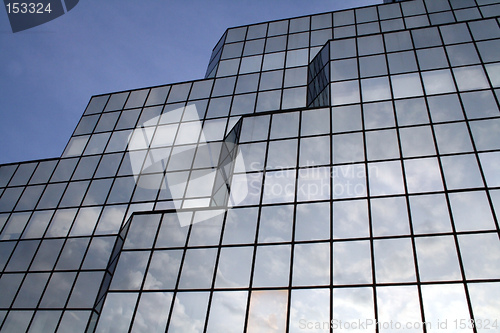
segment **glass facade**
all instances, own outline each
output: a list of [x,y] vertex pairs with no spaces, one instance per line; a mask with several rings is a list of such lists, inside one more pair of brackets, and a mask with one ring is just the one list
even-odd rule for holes
[[239,27],[228,29],[214,48],[205,79],[92,97],[61,158],[0,165],[0,332],[338,332],[500,332],[500,33],[498,0],[410,0]]

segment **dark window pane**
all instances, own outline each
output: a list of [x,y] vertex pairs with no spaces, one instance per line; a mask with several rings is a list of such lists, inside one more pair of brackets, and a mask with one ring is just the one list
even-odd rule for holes
[[94,97],[90,100],[89,104],[86,109],[85,114],[86,115],[98,113],[100,113],[103,111],[104,107],[108,101],[109,95],[106,95],[102,96],[98,96]]
[[58,161],[55,160],[51,161],[46,161],[40,162],[35,172],[30,181],[30,184],[38,184],[47,182],[55,168],[57,162]]
[[122,109],[129,94],[129,92],[124,92],[122,93],[112,94],[108,102],[104,111],[113,111]]

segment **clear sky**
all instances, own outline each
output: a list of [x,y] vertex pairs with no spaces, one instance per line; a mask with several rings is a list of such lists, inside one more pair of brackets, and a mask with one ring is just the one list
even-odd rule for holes
[[204,77],[212,49],[227,28],[273,20],[381,3],[383,0],[231,0],[80,0],[79,4],[68,13],[50,22],[22,32],[12,33],[5,9],[0,9],[0,164],[60,156],[92,95],[199,79]]

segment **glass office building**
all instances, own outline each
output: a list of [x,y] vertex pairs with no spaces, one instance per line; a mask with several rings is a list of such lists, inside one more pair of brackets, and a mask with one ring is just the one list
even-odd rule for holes
[[264,23],[228,29],[213,50],[205,79],[92,97],[61,158],[0,165],[0,332],[8,332],[440,332],[500,332],[500,55],[499,0],[410,0]]

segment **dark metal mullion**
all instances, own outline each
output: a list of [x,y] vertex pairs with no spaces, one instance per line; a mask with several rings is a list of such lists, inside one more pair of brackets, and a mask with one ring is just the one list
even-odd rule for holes
[[[289,285],[287,299],[287,304],[286,321],[285,325],[286,329],[286,333],[290,331],[290,326],[291,315],[290,317],[293,287],[293,274],[295,262],[294,259],[294,255],[296,240],[295,241],[296,227],[297,204],[299,177],[300,147],[302,139],[301,137],[302,119],[303,111],[299,112],[297,140],[296,160],[294,185],[295,185],[294,195],[294,199],[292,203],[293,207],[292,224],[292,231],[290,249],[290,258]],[[331,244],[329,252],[330,250],[329,256],[331,256]],[[309,22],[309,26],[311,26],[311,19]]]
[[[391,105],[393,109],[393,115],[395,120],[398,149],[400,156],[399,160],[401,164],[401,169],[403,178],[404,194],[407,212],[408,221],[408,225],[410,233],[410,240],[412,245],[412,249],[415,278],[416,278],[416,285],[418,294],[420,310],[421,311],[420,316],[422,323],[425,323],[425,314],[423,310],[423,297],[420,283],[421,283],[417,254],[415,234],[413,228],[409,195],[408,185],[405,166],[405,161],[404,157],[401,137],[400,130],[397,118],[396,107],[396,102],[392,86],[391,74],[389,66],[388,52],[385,52],[385,57],[389,82],[391,89]],[[423,332],[426,333],[427,329],[426,325],[422,325]],[[384,38],[383,41],[385,49],[385,38]],[[415,53],[415,48],[413,48],[413,52]],[[418,156],[420,159],[422,156]],[[433,140],[435,142],[434,137]],[[437,155],[437,148],[436,153]]]
[[[357,24],[355,24],[356,32],[355,42],[356,52],[356,58],[358,74],[358,82],[360,111],[363,139],[365,174],[366,193],[367,199],[366,198],[367,205],[368,221],[371,257],[372,282],[373,312],[375,321],[377,324],[379,319],[378,316],[377,291],[376,285],[377,287],[375,263],[374,239],[372,218],[371,211],[371,200],[369,174],[370,165],[367,154],[367,147],[366,128],[364,118],[364,103],[362,100],[361,71],[360,66],[360,57],[358,51],[358,43],[359,37],[357,37]],[[375,332],[379,333],[379,325],[376,325]]]
[[[289,43],[289,39],[291,34],[290,31],[290,20],[287,20],[288,24],[288,28],[287,30],[285,47],[284,51],[285,53],[285,57],[283,67],[283,73],[281,87],[279,88],[280,92],[280,97],[279,110],[281,111],[282,109],[284,93],[284,89],[285,78],[286,72],[288,68],[287,66],[288,56],[290,50],[288,49]],[[311,24],[309,19],[309,25]],[[309,53],[308,55],[308,60],[309,58]]]
[[[253,279],[255,272],[255,264],[257,252],[259,245],[258,239],[260,231],[260,225],[262,208],[266,174],[267,172],[267,168],[268,152],[270,143],[271,129],[273,120],[273,116],[269,115],[269,119],[267,137],[267,141],[264,141],[266,146],[262,172],[262,180],[260,196],[258,206],[256,207],[257,211],[257,219],[255,236],[254,243],[254,247],[249,286],[249,291],[247,297],[247,301],[245,318],[244,325],[244,333],[246,333],[248,324],[250,308],[251,296],[253,288]],[[261,75],[259,78],[259,84],[260,86]],[[285,62],[286,60],[286,50],[285,52]],[[265,44],[267,44],[267,36]],[[268,33],[269,31],[269,24],[268,26]],[[265,50],[265,45],[264,46],[264,52]],[[263,60],[262,65],[263,67]],[[258,174],[259,172],[255,173]],[[257,96],[256,101],[257,102]]]
[[[444,190],[446,194],[445,196],[448,206],[448,211],[450,218],[452,230],[454,237],[455,244],[458,258],[459,265],[462,277],[462,285],[464,289],[467,305],[471,319],[474,320],[472,305],[468,288],[467,283],[465,268],[463,261],[457,232],[454,220],[448,188],[445,178],[444,169],[441,159],[442,158],[438,158]],[[448,68],[452,74],[452,78],[454,85],[457,97],[461,96],[459,95],[460,91],[454,75],[452,69],[449,57],[446,51],[445,54],[448,64]],[[464,120],[469,132],[470,137],[472,139],[472,135],[470,129],[469,123],[465,115],[464,106],[461,98],[458,98],[462,111],[464,115]],[[444,43],[440,29],[437,29],[441,40],[444,47]],[[473,147],[474,151],[476,151],[475,147],[474,140],[471,140]],[[473,332],[477,333],[476,327],[473,327]],[[477,160],[477,151],[475,154]]]
[[[334,145],[333,120],[333,114],[331,104],[331,98],[329,102],[330,106],[328,107],[329,113],[329,128],[330,126],[329,140],[330,148],[329,146],[330,164],[329,168],[330,172],[330,177],[329,181],[330,189],[329,212],[330,246],[330,271],[329,302],[330,307],[328,315],[329,317],[330,323],[333,323],[333,316],[334,302],[333,295],[334,273],[334,251],[333,253],[334,245],[334,235],[333,231],[334,219],[334,212],[333,208],[334,204],[333,200],[334,196],[333,172],[334,164],[334,151],[333,153]],[[331,82],[331,75],[328,79],[327,89],[330,89]],[[331,19],[332,27],[331,29],[333,38],[333,15],[331,14]],[[330,66],[331,60],[327,58],[326,66]],[[330,324],[329,332],[332,333],[334,328]],[[330,42],[326,42],[327,47],[330,47]],[[328,58],[330,58],[330,51],[329,54]]]
[[[484,186],[486,190],[485,191],[492,214],[493,219],[496,225],[497,232],[500,232],[500,222],[495,213],[495,210],[492,197],[489,190],[490,188],[487,183],[487,182],[479,156],[479,152],[477,148],[470,124],[470,120],[468,119],[466,114],[464,104],[463,106],[461,95],[460,96],[459,100],[462,107],[466,126],[470,137],[473,148],[473,152],[475,156],[476,161],[478,165],[481,176]],[[485,64],[482,58],[477,45],[477,41],[473,39],[473,35],[468,24],[466,24],[468,31],[472,38],[472,43],[478,55],[481,62],[480,65],[484,72],[491,89],[480,91],[491,91],[494,98],[498,106],[497,96],[494,92],[494,88],[491,79],[487,73]]]
[[[140,249],[136,252],[140,252],[149,251],[149,257],[147,260],[146,266],[144,271],[144,275],[142,279],[141,285],[137,291],[138,297],[133,312],[130,322],[129,332],[131,332],[137,313],[142,297],[144,293],[144,288],[145,282],[147,278],[147,274],[149,270],[155,250],[155,245],[157,241],[159,233],[162,223],[164,214],[156,214],[154,213],[149,216],[160,215],[159,221],[156,230],[151,249]],[[170,309],[173,308],[173,297],[172,302]],[[131,224],[133,221],[131,219]],[[167,318],[168,321],[168,315]],[[166,326],[166,321],[165,324]]]
[[[227,209],[224,214],[222,223],[221,227],[221,231],[219,239],[219,242],[216,248],[217,253],[215,258],[214,267],[211,285],[211,289],[210,296],[209,295],[210,300],[209,302],[210,304],[213,299],[213,295],[216,290],[215,285],[217,277],[217,273],[222,250],[222,245],[221,247],[223,235],[225,223],[225,221],[227,217]],[[205,332],[208,327],[208,321],[209,317],[208,315],[205,321]],[[211,306],[207,306],[207,310],[211,310]],[[247,28],[247,32],[248,34],[248,30]],[[194,219],[194,215],[193,213],[193,217]]]
[[[122,226],[118,232],[113,249],[114,250],[119,243],[121,237],[122,241],[121,248],[117,252],[117,253],[113,258],[114,251],[111,252],[110,258],[106,267],[101,285],[98,292],[94,306],[92,310],[93,312],[98,304],[97,302],[102,303],[101,309],[101,313],[98,314],[93,330],[95,331],[99,322],[100,316],[102,313],[102,308],[106,301],[109,294],[109,288],[112,282],[118,261],[119,261],[123,252],[123,248],[130,229],[130,225],[132,222],[133,216],[130,216],[126,224]],[[110,275],[110,279],[108,289],[104,291],[101,301],[98,299],[100,291],[104,285],[105,278],[108,271]],[[91,326],[92,314],[89,318],[86,330],[90,329]],[[123,228],[128,224],[126,231],[124,236],[121,235]],[[76,282],[77,276],[71,290],[72,291]],[[112,267],[112,272],[107,269]],[[70,298],[69,295],[67,300],[66,305]],[[62,317],[58,324],[59,327]],[[138,299],[136,303],[137,306]]]
[[[441,160],[440,156],[435,132],[434,123],[433,123],[428,100],[428,96],[425,91],[425,87],[423,87],[423,91],[424,102],[427,110],[427,114],[429,121],[429,125],[433,136],[434,146],[436,151],[440,174],[443,185],[443,192],[446,201],[451,224],[452,228],[452,235],[454,235],[455,241],[456,251],[458,251],[458,241],[455,230],[452,216],[451,207],[448,195],[448,191],[445,180],[444,175],[444,171]],[[420,302],[420,307],[422,315],[423,322],[425,323],[425,311],[423,301],[422,287],[425,283],[419,281],[418,287]],[[417,56],[417,66],[419,78],[422,85],[423,86],[423,82],[422,69],[420,68],[420,64]],[[413,50],[416,54],[417,49],[415,45],[412,34],[410,34],[411,42],[413,46]],[[423,325],[424,332],[428,331],[427,330],[427,325]],[[427,9],[425,3],[424,4],[425,9],[427,17],[428,17]],[[461,260],[459,252],[456,253],[460,261]],[[411,208],[409,205],[409,214],[411,217]],[[423,236],[422,234],[417,236]]]
[[[188,228],[186,235],[186,239],[183,248],[179,249],[183,251],[181,258],[177,275],[177,279],[175,284],[169,313],[167,317],[165,332],[168,332],[170,324],[173,314],[173,310],[175,306],[175,302],[177,297],[177,293],[179,292],[179,286],[185,260],[186,255],[188,248],[188,244],[190,236],[192,229],[192,222]],[[210,307],[211,300],[211,296],[209,294],[209,298],[207,302],[207,314]],[[159,229],[160,230],[164,221],[165,214],[163,214]],[[207,321],[208,317],[206,315],[205,320],[205,328],[206,330]],[[191,221],[194,217],[194,211],[191,217]]]

